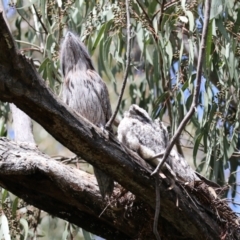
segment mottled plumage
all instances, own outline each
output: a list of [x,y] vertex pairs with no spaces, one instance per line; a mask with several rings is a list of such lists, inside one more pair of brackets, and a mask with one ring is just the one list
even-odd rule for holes
[[129,111],[125,112],[124,117],[120,124],[118,128],[118,140],[131,149],[139,153],[140,156],[145,159],[149,159],[153,157],[156,153],[160,153],[164,151],[167,145],[168,141],[168,133],[166,127],[158,120],[153,121],[145,110],[141,108],[136,105],[130,105]]
[[[125,112],[123,120],[120,123],[118,129],[118,137],[119,141],[132,150],[137,152],[141,157],[149,162],[155,155],[160,153],[164,154],[166,148],[169,140],[167,129],[162,122],[158,119],[153,121],[145,110],[141,108],[136,105],[130,105],[129,111]],[[171,173],[174,178],[176,174],[176,176],[180,179],[184,181],[190,181],[199,180],[194,171],[188,164],[185,159],[180,156],[175,150],[172,150],[170,155],[167,159],[166,163],[164,167],[168,169]],[[155,166],[160,162],[160,158],[156,158],[158,159],[151,160],[150,163]]]
[[[97,126],[103,128],[111,116],[112,112],[107,88],[105,84],[94,68],[90,57],[85,46],[84,45],[77,36],[70,32],[68,32],[61,46],[60,58],[63,77],[64,79],[62,91],[62,96],[63,100],[67,105]],[[113,189],[114,183],[112,179],[99,169],[94,168],[94,170],[102,196],[105,197],[106,194],[111,195]]]

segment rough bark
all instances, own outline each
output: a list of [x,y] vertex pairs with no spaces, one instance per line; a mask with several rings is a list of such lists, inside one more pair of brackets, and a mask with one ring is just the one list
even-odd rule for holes
[[[124,190],[118,187],[115,188],[114,195],[115,202],[103,211],[108,203],[103,201],[101,196],[94,176],[80,170],[65,165],[55,160],[40,152],[34,144],[22,143],[17,143],[1,137],[0,142],[0,183],[4,188],[8,189],[27,201],[27,202],[47,211],[54,215],[70,221],[75,224],[82,227],[87,230],[110,239],[129,239],[129,237],[138,235],[139,227],[139,223],[145,221],[145,215],[140,218],[142,211],[147,214],[153,214],[149,207],[135,199],[134,195],[129,193],[124,195]],[[124,209],[125,205],[133,204],[137,205],[131,208],[139,216],[136,218],[131,214],[127,217],[129,213],[129,209]],[[125,198],[125,203],[120,202]],[[125,219],[121,216],[126,215]]]
[[[1,14],[0,15],[0,47],[1,51],[0,64],[0,100],[13,103],[41,125],[61,143],[93,165],[104,171],[110,176],[148,205],[151,209],[155,209],[155,193],[154,186],[155,180],[150,176],[151,170],[140,157],[121,146],[114,136],[106,134],[83,118],[72,111],[56,97],[46,85],[34,68],[33,64],[18,52],[14,42]],[[1,156],[0,175],[0,181],[1,185],[36,206],[77,224],[99,235],[112,239],[111,235],[105,236],[104,226],[101,230],[103,222],[107,223],[110,232],[114,231],[117,235],[117,227],[111,226],[114,221],[113,217],[106,219],[91,218],[91,223],[98,220],[99,225],[89,229],[85,226],[86,218],[85,212],[81,214],[81,207],[79,202],[84,202],[86,208],[93,209],[94,202],[99,200],[100,195],[94,194],[91,198],[91,188],[85,190],[84,194],[80,194],[79,180],[81,176],[75,170],[71,170],[73,179],[69,179],[65,171],[70,171],[67,166],[62,166],[53,178],[52,172],[44,165],[36,167],[34,158],[23,168],[33,170],[33,175],[21,175],[21,164],[27,163],[22,160],[19,166],[19,160],[16,155],[9,164]],[[166,239],[178,239],[172,235],[181,233],[182,237],[189,239],[221,239],[224,235],[226,239],[239,239],[239,227],[234,214],[228,207],[217,198],[207,202],[202,200],[211,199],[210,193],[204,188],[193,186],[183,187],[178,181],[171,191],[167,191],[169,181],[165,180],[160,186],[161,196],[161,222],[163,227],[165,219],[168,224],[164,229],[165,236],[169,235]],[[136,235],[131,233],[123,227],[119,237],[123,239],[130,238],[136,238]],[[219,214],[220,209],[216,208],[222,203],[230,218],[223,214]],[[37,187],[33,189],[28,187],[31,181],[35,183]],[[72,217],[66,216],[69,211],[73,213]],[[5,167],[16,170],[15,174]],[[96,217],[100,211],[93,211]],[[214,205],[209,208],[209,202]],[[57,164],[51,161],[51,165]],[[3,147],[2,156],[5,151]],[[44,166],[46,171],[42,171]],[[51,185],[47,185],[51,181]]]

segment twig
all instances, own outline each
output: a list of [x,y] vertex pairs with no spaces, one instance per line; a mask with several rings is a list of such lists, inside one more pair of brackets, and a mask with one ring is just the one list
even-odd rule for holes
[[[167,85],[166,82],[164,75],[163,64],[163,59],[161,51],[159,51],[159,52],[160,70],[162,78],[162,85],[165,92],[171,91],[170,90],[169,84],[170,82],[169,80]],[[159,24],[158,24],[161,28],[163,18],[163,14],[166,5],[165,0],[163,0],[161,4],[161,6],[159,10],[158,10],[156,14],[160,13]],[[171,127],[172,125],[173,120],[172,117],[172,109],[170,99],[168,96],[166,99],[166,104],[169,115],[170,123]],[[180,144],[180,139],[178,138],[176,142],[176,146],[178,153],[184,156],[184,154]],[[157,45],[157,38],[154,38]],[[152,23],[155,16],[155,14],[151,21],[152,21]],[[173,3],[176,4],[176,2]],[[159,29],[160,31],[162,30],[160,29]]]
[[17,13],[23,18],[21,19],[25,20],[29,27],[33,29],[34,31],[40,33],[44,33],[40,31],[39,31],[32,26],[26,18],[22,15],[20,13],[16,7]]
[[[196,108],[198,104],[198,98],[200,89],[202,72],[203,58],[206,42],[208,29],[208,25],[210,13],[211,4],[211,0],[206,0],[205,5],[205,14],[203,30],[202,34],[201,45],[199,53],[199,57],[197,66],[197,70],[196,83],[193,99],[190,109],[180,124],[175,134],[167,147],[164,155],[161,161],[153,172],[152,175],[153,175],[157,174],[165,162],[173,147],[176,141],[179,137],[182,131],[196,110]],[[156,158],[159,156],[157,155],[152,158]]]
[[125,1],[126,5],[126,9],[127,23],[127,41],[126,58],[126,68],[124,74],[124,78],[121,90],[121,92],[118,99],[117,105],[115,111],[108,122],[107,123],[105,127],[107,128],[105,129],[110,129],[113,122],[116,116],[119,109],[120,105],[122,99],[126,84],[128,75],[128,71],[130,66],[130,47],[131,35],[130,37],[131,31],[130,15],[129,8],[129,0],[127,0]]
[[22,53],[30,51],[34,51],[38,52],[42,54],[43,53],[41,49],[40,51],[39,48],[25,48],[21,49],[21,51]]
[[112,205],[113,202],[115,202],[122,197],[128,192],[126,189],[124,189],[119,196],[118,196],[112,200],[109,199],[108,203],[101,213],[100,212],[99,219],[102,215],[110,205]]
[[[160,70],[162,78],[162,85],[165,93],[166,92],[170,92],[170,81],[167,81],[169,83],[166,83],[166,77],[165,79],[163,67],[164,66],[163,61],[163,57],[161,52],[159,49],[159,54]],[[169,115],[170,125],[172,126],[173,121],[172,114],[172,108],[170,99],[168,93],[168,97],[166,97],[166,104]],[[163,18],[163,14],[165,5],[166,5],[165,0],[163,0],[160,9],[160,13],[159,24],[158,24],[161,28]],[[178,138],[176,142],[176,146],[178,153],[184,156],[183,150],[182,149],[180,145],[180,139]],[[155,38],[156,44],[158,44],[156,39]],[[158,30],[161,31],[161,29]]]
[[[159,174],[155,175],[155,184],[156,200],[155,211],[153,227],[153,232],[157,240],[161,240],[157,227],[158,227],[158,223],[160,211],[160,193],[159,178]],[[163,60],[162,56],[161,51],[159,51],[160,69],[162,80],[165,89],[165,80],[163,68]],[[161,6],[161,10],[159,22],[159,26],[161,26],[163,14],[163,8],[165,1],[163,0]],[[157,38],[154,38],[154,39],[157,45],[158,43],[158,42]],[[141,6],[139,2],[137,3]],[[146,16],[148,15],[144,12]],[[145,10],[142,7],[143,11]],[[171,119],[170,117],[170,121],[171,123]],[[150,25],[152,22],[151,20]]]
[[158,36],[154,29],[152,25],[152,21],[149,17],[147,13],[144,8],[144,7],[139,0],[135,1],[137,2],[142,11],[144,15],[146,20],[147,20],[148,24],[149,27],[151,32],[153,33],[155,41],[158,39]]
[[184,187],[184,186],[180,184],[181,188],[185,191],[186,194],[195,206],[198,210],[199,209],[196,204],[193,200],[191,196],[189,195],[187,191]]
[[[170,123],[172,127],[173,120],[172,117],[172,107],[171,102],[169,96],[166,100],[167,104],[167,107],[169,115]],[[177,138],[176,142],[176,146],[177,150],[180,155],[184,156],[184,155],[180,142],[180,138]],[[164,8],[166,5],[165,0],[163,0],[161,8],[160,25],[162,25],[162,21]],[[168,87],[165,82],[165,78],[163,77],[162,76],[163,88],[167,87],[169,92],[170,90],[170,81],[168,81]],[[176,4],[176,2],[171,3],[174,4]],[[162,73],[163,75],[163,70]],[[171,4],[170,6],[172,6]]]
[[43,53],[43,52],[39,46],[32,43],[27,42],[19,40],[16,40],[14,41],[20,43],[33,46],[38,49],[39,52]]
[[144,7],[139,0],[136,1],[143,12],[147,21],[148,21],[150,27],[151,25],[152,27],[152,22],[144,8]]
[[37,10],[34,4],[33,3],[33,7],[35,11],[37,17],[41,25],[45,32],[45,34],[48,34],[48,31],[45,26],[41,19],[41,16],[39,15]]
[[157,240],[161,240],[161,238],[159,234],[157,229],[158,225],[159,216],[160,210],[160,188],[159,184],[160,184],[159,180],[159,176],[157,174],[155,177],[155,185],[156,199],[156,203],[154,219],[153,230],[153,232]]
[[100,212],[99,219],[102,215],[106,210],[112,203],[114,201],[109,201],[108,203],[101,213]]
[[[175,0],[173,1],[172,1],[168,3],[164,3],[163,9],[162,8],[162,7],[155,12],[152,17],[151,21],[153,21],[156,16],[157,16],[159,12],[164,12],[161,10],[164,10],[164,11],[173,6],[179,3],[179,0]],[[161,2],[159,1],[158,2],[161,6]]]

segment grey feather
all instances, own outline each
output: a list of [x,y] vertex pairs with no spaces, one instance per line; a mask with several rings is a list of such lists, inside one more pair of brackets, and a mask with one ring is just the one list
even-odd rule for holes
[[[112,112],[107,88],[105,84],[94,68],[89,54],[84,44],[80,41],[79,37],[68,31],[61,46],[60,57],[61,67],[64,80],[62,91],[62,96],[63,100],[67,105],[97,126],[103,128],[111,116]],[[114,183],[112,179],[99,169],[94,168],[95,175],[97,179],[102,196],[111,195],[113,190]]]
[[[169,137],[167,129],[162,122],[158,119],[153,121],[145,110],[136,105],[130,105],[129,111],[125,112],[123,120],[120,123],[118,129],[118,137],[119,141],[129,148],[138,153],[141,157],[149,162],[149,159],[152,159],[156,154],[163,153],[168,145]],[[185,159],[181,156],[173,149],[171,153],[167,159],[166,163],[164,167],[168,169],[171,173],[173,177],[177,177],[182,180],[191,182],[199,179],[192,168],[189,165]],[[150,161],[150,163],[155,166],[162,160],[159,158]]]

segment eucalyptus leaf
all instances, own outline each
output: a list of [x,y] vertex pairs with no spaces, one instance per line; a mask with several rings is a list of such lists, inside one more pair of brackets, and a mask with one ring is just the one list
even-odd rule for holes
[[20,221],[21,226],[23,227],[24,233],[24,240],[27,240],[28,236],[29,226],[27,221],[25,220],[27,219],[21,218]]
[[2,213],[0,217],[0,239],[8,240],[12,240],[11,239],[9,232],[9,226],[8,221],[5,215]]
[[91,236],[91,234],[83,229],[82,228],[83,235],[85,240],[94,240]]

